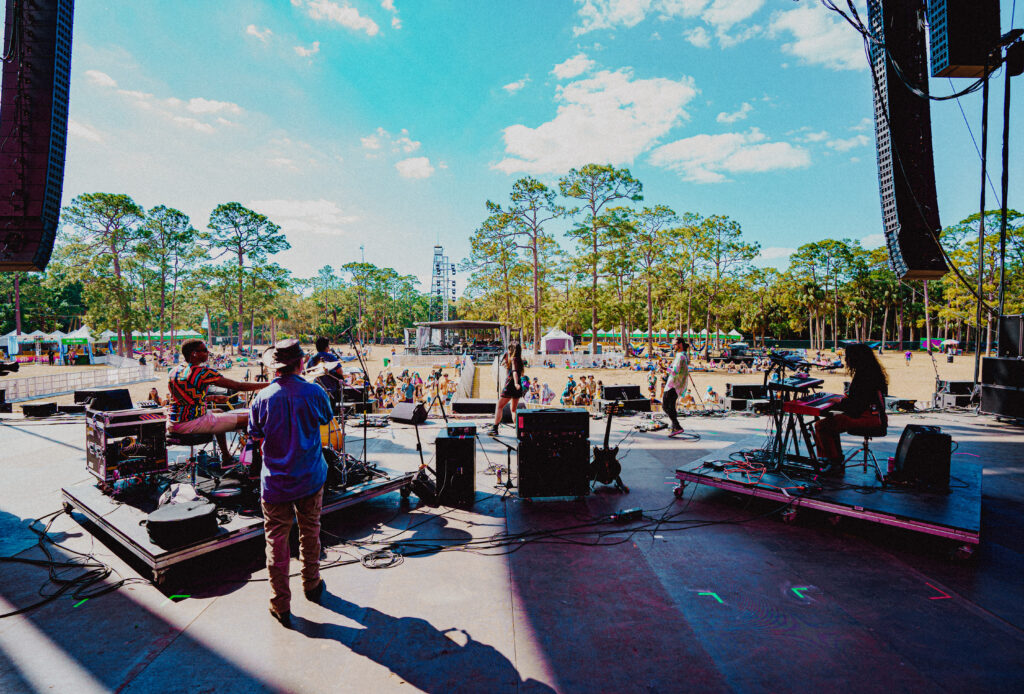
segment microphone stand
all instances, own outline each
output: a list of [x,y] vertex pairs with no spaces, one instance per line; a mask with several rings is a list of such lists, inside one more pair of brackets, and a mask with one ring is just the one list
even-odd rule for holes
[[[363,392],[364,396],[363,401],[366,402],[366,389],[370,387],[370,379],[361,352],[361,343],[357,342],[357,333],[353,330],[350,335],[350,340],[355,352],[364,376],[364,381]],[[368,463],[367,456],[367,414],[363,412],[363,423],[362,459],[364,463]],[[417,430],[417,447],[420,448],[419,443],[418,427]],[[342,402],[344,397],[342,388]],[[421,462],[422,460],[422,450],[421,452]]]

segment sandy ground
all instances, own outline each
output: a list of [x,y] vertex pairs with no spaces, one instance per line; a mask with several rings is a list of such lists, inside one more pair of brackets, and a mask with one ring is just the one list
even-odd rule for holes
[[[906,363],[902,353],[893,352],[882,355],[881,360],[888,373],[890,394],[897,397],[930,402],[937,372],[939,377],[946,380],[972,380],[974,361],[973,355],[956,356],[953,364],[947,363],[945,355],[935,355],[934,363],[924,352],[914,352],[910,364]],[[527,367],[527,374],[549,384],[559,396],[571,373],[578,381],[581,375],[592,375],[605,385],[628,384],[640,384],[642,393],[646,396],[648,372],[625,369],[576,369]],[[733,374],[720,372],[691,372],[692,380],[700,397],[705,399],[707,386],[711,386],[718,395],[725,395],[727,383],[762,383],[763,374]],[[166,396],[167,372],[157,369],[156,380],[128,385],[134,401],[146,400],[151,388],[156,387],[162,396]],[[23,364],[19,373],[0,378],[0,389],[5,379],[50,374],[62,371],[107,368],[102,366],[56,367]],[[366,366],[372,378],[384,370],[383,359],[391,357],[391,348],[387,346],[371,347]],[[816,370],[812,374],[825,380],[823,389],[828,392],[843,393],[843,380],[850,378],[843,372],[820,372]],[[237,364],[223,372],[227,377],[238,380],[254,379],[259,369],[252,364]],[[490,381],[490,368],[483,368],[480,373],[480,397],[496,397],[495,385]],[[39,400],[64,404],[73,402],[73,395],[44,397]],[[339,350],[345,355],[352,350]],[[345,366],[358,365],[357,361]]]

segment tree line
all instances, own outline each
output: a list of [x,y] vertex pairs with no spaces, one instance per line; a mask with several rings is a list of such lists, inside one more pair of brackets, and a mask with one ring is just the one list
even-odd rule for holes
[[[885,248],[866,249],[856,240],[827,238],[797,247],[784,269],[759,266],[760,246],[744,237],[740,224],[726,215],[678,211],[643,199],[643,186],[627,169],[593,164],[571,170],[551,187],[530,176],[515,181],[506,202],[485,201],[483,220],[471,236],[471,253],[460,265],[471,274],[454,308],[455,317],[502,321],[521,328],[530,342],[555,325],[573,334],[616,328],[624,337],[634,330],[721,334],[735,328],[758,342],[767,338],[808,340],[812,348],[836,347],[841,339],[905,341],[924,336],[976,341],[974,288],[978,277],[978,213],[941,230],[942,243],[963,279],[952,273],[932,282],[900,281],[890,269]],[[400,339],[403,329],[430,317],[431,295],[421,292],[416,277],[361,261],[323,267],[310,277],[297,277],[273,259],[290,245],[277,223],[235,201],[216,205],[200,230],[185,213],[164,204],[145,210],[126,194],[92,193],[78,196],[63,209],[57,245],[46,273],[0,273],[0,294],[12,298],[0,304],[0,331],[13,330],[17,303],[25,330],[71,330],[85,322],[98,331],[117,331],[120,351],[132,348],[132,330],[158,330],[167,334],[180,327],[197,328],[207,320],[212,333],[239,345],[320,334],[342,341],[352,332],[362,340]],[[1024,311],[1024,232],[1018,211],[1009,211],[1005,269],[999,267],[999,212],[986,212],[982,265],[983,298],[988,306],[997,306],[1000,269],[1006,272],[1006,313]],[[986,310],[979,335],[989,349],[993,340],[993,316]]]
[[[570,171],[551,187],[529,176],[514,182],[507,203],[486,201],[486,217],[473,234],[471,256],[462,264],[472,275],[458,308],[464,317],[505,321],[522,327],[531,340],[542,335],[542,326],[557,326],[577,336],[590,329],[593,343],[599,330],[618,329],[624,343],[634,330],[721,334],[735,328],[761,342],[767,337],[808,340],[812,348],[836,347],[842,339],[901,341],[927,337],[965,341],[978,339],[973,286],[977,285],[979,213],[941,230],[942,243],[961,276],[953,272],[930,282],[902,281],[890,270],[886,248],[864,249],[857,240],[828,238],[801,245],[790,255],[785,269],[759,266],[760,245],[744,238],[740,224],[726,215],[677,212],[665,204],[645,204],[641,183],[625,168],[590,164]],[[1024,239],[1018,211],[1008,211],[1005,312],[1014,313],[1024,309]],[[982,276],[984,301],[992,308],[998,305],[1000,212],[985,213]],[[980,338],[989,349],[993,340],[994,316],[986,310]]]

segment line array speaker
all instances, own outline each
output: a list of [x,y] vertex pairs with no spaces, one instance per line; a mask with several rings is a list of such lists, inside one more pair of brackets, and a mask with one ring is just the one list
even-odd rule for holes
[[0,101],[0,271],[43,271],[52,252],[61,204],[66,147],[73,8],[73,0],[6,0],[4,49],[11,48],[11,56],[3,62]]
[[999,0],[928,0],[928,14],[931,56],[931,73],[933,77],[947,77],[978,78],[983,76],[987,52],[995,46],[1000,37]]
[[893,269],[901,279],[938,279],[946,273],[947,268],[935,236],[940,228],[934,171],[929,103],[908,88],[904,80],[926,91],[928,82],[925,55],[925,35],[919,15],[919,3],[900,0],[867,0],[870,31],[877,40],[871,42],[870,55],[875,77],[873,81],[877,162],[879,170],[879,188],[887,248]]

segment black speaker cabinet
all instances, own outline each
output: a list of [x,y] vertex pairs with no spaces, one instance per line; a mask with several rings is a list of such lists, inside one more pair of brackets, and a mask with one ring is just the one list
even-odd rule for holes
[[618,403],[621,407],[623,411],[636,412],[650,412],[652,408],[650,399],[646,398],[637,398],[633,399],[625,399],[609,400],[599,399],[595,401],[595,409],[602,412],[606,406]]
[[981,383],[987,385],[996,385],[1014,388],[1024,388],[1024,360],[1015,358],[997,357],[986,357],[982,359],[981,374]]
[[22,405],[23,415],[28,418],[38,418],[54,416],[57,412],[57,403],[36,403],[34,404],[26,404]]
[[987,51],[999,41],[1000,33],[999,0],[928,0],[928,16],[931,48],[931,73],[933,77],[979,78],[983,76]]
[[517,429],[519,441],[517,454],[519,496],[525,498],[568,497],[580,497],[589,494],[589,415],[583,408],[528,410],[517,412]]
[[2,95],[0,99],[0,271],[43,271],[48,263],[53,247],[61,205],[67,132],[69,80],[74,2],[70,0],[22,1],[6,0],[4,48],[10,50],[2,65]]
[[1016,419],[1024,419],[1024,390],[993,385],[981,385],[981,395],[980,412]]
[[974,389],[974,385],[973,381],[957,381],[936,379],[936,393],[946,393],[956,395],[971,395]]
[[867,0],[869,29],[876,40],[871,42],[870,57],[879,80],[874,92],[875,130],[882,218],[891,266],[901,279],[938,279],[946,273],[947,268],[936,238],[940,227],[934,170],[929,102],[908,88],[908,84],[917,85],[927,91],[928,77],[926,62],[924,29],[920,14],[920,3],[891,0]]
[[390,420],[401,423],[412,424],[421,424],[427,420],[427,412],[421,403],[398,403],[393,409],[390,415]]
[[641,392],[641,386],[628,384],[626,385],[603,385],[600,390],[600,398],[603,400],[631,400],[640,399],[644,397]]
[[949,485],[951,453],[951,437],[947,434],[942,434],[939,426],[915,425],[907,425],[902,434],[896,449],[893,477],[899,480],[935,490],[947,490]]
[[998,326],[998,356],[1014,358],[1024,356],[1024,315],[1004,315],[999,317]]
[[133,403],[128,389],[124,388],[101,390],[76,390],[74,394],[74,403],[85,403],[88,408],[97,411],[116,411],[133,409]]
[[732,384],[726,383],[726,396],[731,398],[742,399],[767,399],[767,388],[762,384]]
[[445,506],[471,506],[475,499],[475,476],[476,472],[475,461],[476,441],[475,437],[454,437],[443,431],[435,439],[436,454],[435,465],[437,480],[437,501]]

